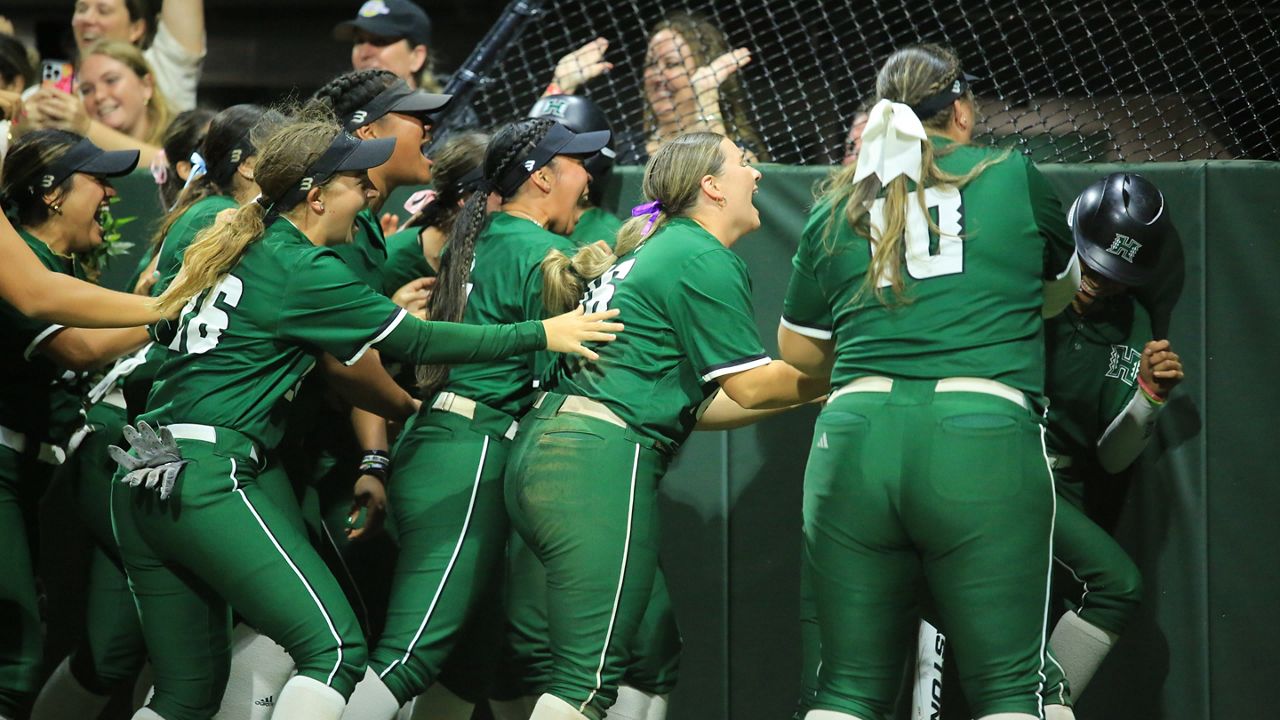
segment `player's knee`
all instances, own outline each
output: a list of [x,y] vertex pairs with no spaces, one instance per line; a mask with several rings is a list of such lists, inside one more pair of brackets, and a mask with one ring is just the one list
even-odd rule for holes
[[[1143,597],[1143,580],[1140,572],[1134,563],[1126,559],[1125,563],[1118,568],[1113,577],[1107,579],[1107,593],[1121,625],[1126,625],[1136,613]],[[1118,633],[1122,628],[1108,628]]]

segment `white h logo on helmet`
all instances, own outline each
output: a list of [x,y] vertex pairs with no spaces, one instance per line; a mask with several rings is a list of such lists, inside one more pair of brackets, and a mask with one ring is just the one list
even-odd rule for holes
[[1127,262],[1132,263],[1136,254],[1142,247],[1141,243],[1128,236],[1117,233],[1111,244],[1105,251],[1119,257]]

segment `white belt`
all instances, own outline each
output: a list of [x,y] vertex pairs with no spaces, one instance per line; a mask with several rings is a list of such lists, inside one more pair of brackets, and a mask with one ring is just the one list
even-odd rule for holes
[[[7,447],[21,454],[27,451],[28,443],[26,435],[0,425],[0,446]],[[66,460],[66,454],[61,447],[47,443],[40,443],[37,459],[41,462],[52,465],[60,465]]]
[[[213,444],[217,444],[217,428],[208,425],[188,423],[176,423],[162,426],[170,432],[175,439],[195,440]],[[256,443],[250,442],[250,457],[255,461],[259,459],[256,447]]]
[[[603,404],[585,397],[573,395],[567,395],[557,412],[576,414],[595,418],[625,429],[628,424]],[[535,403],[535,407],[540,407],[545,396],[545,392]]]
[[[449,392],[439,392],[432,401],[431,409],[456,414],[470,420],[474,420],[477,404],[474,400]],[[518,429],[518,422],[513,420],[508,428],[504,433],[504,437],[509,440],[514,438]]]
[[[935,383],[935,393],[956,392],[963,392],[985,394],[1003,398],[1031,411],[1031,405],[1023,393],[1001,382],[983,378],[956,377],[940,379]],[[856,379],[830,394],[828,402],[833,401],[841,395],[858,392],[890,392],[894,381],[890,378],[879,376],[869,376]]]

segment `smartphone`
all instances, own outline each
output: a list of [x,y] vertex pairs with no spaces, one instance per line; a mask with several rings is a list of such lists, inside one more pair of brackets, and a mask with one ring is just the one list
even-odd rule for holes
[[75,85],[74,78],[74,66],[71,62],[59,60],[43,60],[42,65],[42,87],[51,87],[69,94],[73,94]]

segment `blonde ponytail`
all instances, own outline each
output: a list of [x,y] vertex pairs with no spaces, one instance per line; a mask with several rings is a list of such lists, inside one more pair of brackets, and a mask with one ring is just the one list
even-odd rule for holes
[[188,300],[214,285],[233,268],[252,243],[261,238],[265,231],[264,222],[265,209],[258,202],[251,202],[237,210],[229,221],[215,224],[199,232],[184,254],[181,269],[174,281],[156,301],[161,314],[168,315],[178,311]]

